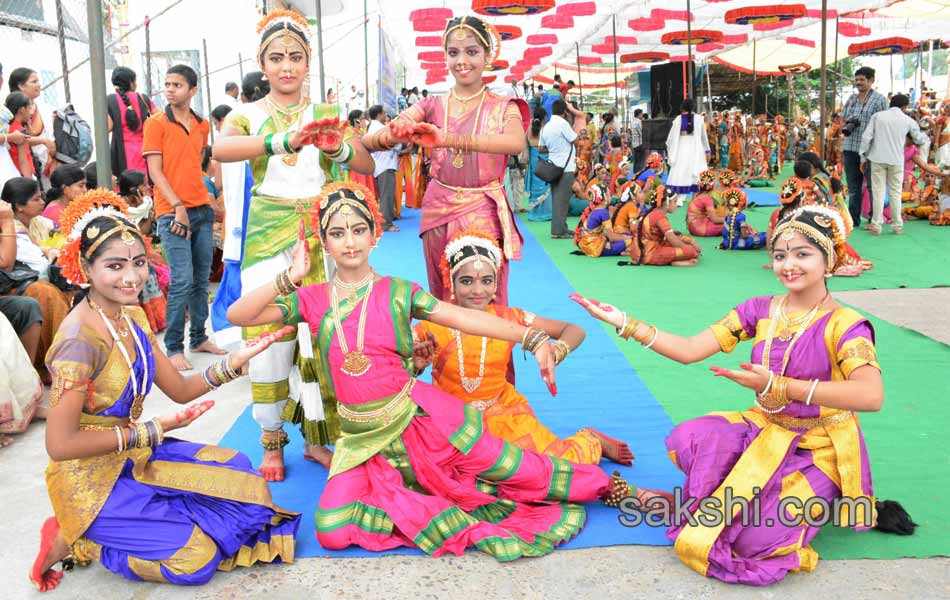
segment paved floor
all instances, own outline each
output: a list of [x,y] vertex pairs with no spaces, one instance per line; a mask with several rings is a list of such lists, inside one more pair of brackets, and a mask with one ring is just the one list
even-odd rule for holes
[[[620,546],[557,552],[539,559],[525,559],[503,565],[479,553],[436,559],[412,556],[348,559],[301,559],[291,566],[264,566],[218,574],[209,585],[193,589],[142,583],[130,583],[97,565],[70,572],[55,593],[55,599],[120,598],[151,599],[266,597],[271,600],[307,597],[358,599],[387,598],[569,599],[688,598],[805,598],[828,597],[871,598],[950,598],[950,558],[823,561],[812,574],[791,574],[783,582],[766,588],[734,586],[703,578],[680,563],[670,547]],[[29,585],[26,575],[36,550],[40,525],[51,512],[43,478],[38,476],[47,461],[43,439],[44,429],[40,422],[19,437],[12,447],[0,451],[0,507],[6,510],[4,544],[0,545],[0,572],[8,588],[0,597],[20,599],[40,596]],[[882,318],[950,344],[950,289],[906,289],[840,293],[834,297]],[[216,443],[245,407],[250,394],[246,378],[214,392],[215,408],[190,427],[179,432],[182,439]],[[151,395],[145,416],[168,412],[175,406],[159,392]],[[211,358],[200,354],[192,357],[197,368],[204,368]]]

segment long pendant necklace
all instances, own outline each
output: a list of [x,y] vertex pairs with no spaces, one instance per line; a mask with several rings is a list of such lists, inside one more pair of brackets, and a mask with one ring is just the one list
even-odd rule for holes
[[[477,109],[472,132],[472,137],[478,133],[483,105],[487,94],[485,94],[486,88],[484,85],[477,93],[471,96],[462,98],[457,95],[453,88],[451,96],[455,98],[461,103],[463,116],[464,115],[468,101],[479,95],[481,96]],[[455,156],[452,163],[456,169],[460,169],[464,167],[464,157],[460,148],[455,148]],[[448,133],[448,125],[450,101],[446,99],[444,114],[444,120],[443,131]]]
[[[303,98],[301,103],[292,108],[284,108],[271,99],[272,98],[268,95],[263,98],[268,108],[268,113],[271,117],[277,132],[282,133],[294,129],[299,128],[303,114],[309,106],[309,99]],[[281,159],[284,164],[291,167],[296,166],[298,159],[298,155],[295,151],[291,153],[284,154]]]
[[[777,335],[778,339],[783,342],[789,341],[794,335],[793,329],[799,326],[808,320],[808,314],[794,319],[789,318],[786,311],[786,302],[782,301],[777,310],[778,319],[781,323],[781,329],[778,330]],[[822,303],[825,302],[823,298]]]
[[[144,395],[148,387],[149,375],[144,348],[137,334],[133,336],[138,355],[143,361],[143,371],[141,382],[137,381],[134,373],[133,362],[124,344],[121,340],[111,321],[106,315],[102,307],[87,296],[88,305],[98,312],[110,333],[115,345],[117,345],[129,369],[129,377],[132,386],[133,400],[130,410],[130,416],[133,421],[139,419],[143,411]],[[133,330],[133,324],[126,313],[120,309],[120,318],[124,319],[129,332]],[[123,333],[123,337],[128,335]]]
[[464,358],[461,332],[452,330],[456,338],[457,355],[459,366],[459,374],[462,387],[467,393],[472,394],[479,388],[483,380],[485,365],[487,342],[487,337],[481,336],[481,349],[478,374],[477,378],[470,378],[465,376]]
[[356,344],[356,350],[349,351],[343,330],[336,285],[331,286],[331,302],[336,335],[344,360],[340,370],[353,377],[358,377],[366,373],[372,366],[371,360],[363,353],[366,317],[372,290],[372,282],[363,299],[363,304],[360,311]]

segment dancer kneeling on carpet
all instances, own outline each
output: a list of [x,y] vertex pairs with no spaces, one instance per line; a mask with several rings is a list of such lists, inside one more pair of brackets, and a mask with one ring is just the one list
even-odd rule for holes
[[617,264],[649,265],[696,266],[702,248],[691,238],[673,230],[666,215],[671,214],[677,209],[676,196],[665,185],[659,184],[648,191],[643,215],[634,228],[634,237],[629,246],[630,263],[622,262]]
[[46,433],[46,446],[51,459],[45,477],[55,515],[43,524],[40,548],[29,577],[41,592],[57,587],[64,573],[51,568],[62,560],[64,569],[98,559],[107,569],[130,579],[193,585],[207,583],[216,571],[263,562],[292,562],[299,515],[274,506],[265,480],[254,470],[248,458],[234,450],[163,437],[172,430],[185,427],[211,408],[215,402],[205,401],[175,413],[140,422],[145,398],[155,384],[176,403],[184,404],[235,378],[251,358],[271,345],[283,332],[265,335],[209,367],[203,375],[182,376],[158,347],[143,309],[135,306],[148,276],[147,241],[125,214],[125,203],[113,193],[99,188],[76,199],[62,212],[61,227],[69,240],[60,257],[64,275],[75,284],[90,284],[61,325],[46,360],[53,379]]
[[717,181],[717,173],[713,170],[704,170],[699,177],[699,192],[694,195],[687,208],[686,224],[690,234],[700,237],[717,237],[722,234],[723,228],[724,215],[721,213],[713,195],[713,191]]
[[[314,333],[325,375],[333,378],[342,433],[335,449],[328,480],[315,516],[317,538],[324,549],[340,549],[354,544],[375,552],[401,546],[418,547],[430,555],[459,554],[473,545],[502,561],[545,554],[580,531],[586,517],[582,502],[605,498],[613,503],[632,493],[618,474],[611,478],[595,465],[583,465],[519,448],[484,431],[482,413],[470,405],[412,376],[413,343],[410,326],[412,319],[423,319],[473,335],[519,343],[535,356],[551,391],[554,387],[555,350],[545,331],[439,301],[410,281],[376,275],[367,260],[382,232],[376,200],[368,190],[352,182],[328,184],[312,210],[312,224],[339,269],[331,283],[297,287],[310,270],[306,239],[298,241],[291,268],[279,274],[273,285],[264,286],[239,299],[228,311],[229,321],[247,326],[283,320],[286,324],[307,322]],[[642,489],[640,496],[655,496]]]
[[754,340],[751,359],[738,370],[710,367],[716,376],[723,376],[754,392],[756,406],[744,412],[717,412],[679,424],[665,441],[673,462],[686,474],[683,497],[722,499],[725,491],[759,503],[757,526],[745,518],[715,525],[676,516],[667,534],[683,562],[704,575],[730,582],[763,585],[780,580],[791,570],[812,571],[819,557],[810,545],[824,520],[802,518],[799,507],[814,497],[825,501],[839,525],[907,535],[916,527],[898,502],[874,500],[867,451],[855,412],[879,412],[883,403],[883,388],[871,324],[853,309],[839,306],[830,296],[826,283],[843,256],[844,222],[839,212],[824,206],[803,206],[777,225],[771,240],[772,268],[788,293],[778,297],[765,296],[748,299],[707,330],[688,338],[661,331],[609,306],[578,296],[574,298],[595,317],[615,326],[624,339],[632,338],[661,355],[685,364],[699,362],[719,352],[732,352],[740,341]]
[[[521,448],[544,453],[578,463],[597,464],[603,455],[612,461],[627,465],[633,464],[633,456],[627,445],[592,428],[584,428],[572,436],[560,439],[539,422],[527,400],[507,379],[514,342],[467,335],[453,329],[424,320],[414,327],[414,360],[417,374],[431,364],[434,385],[481,411],[484,423],[490,433]],[[442,264],[444,286],[451,291],[451,299],[463,308],[486,312],[526,327],[536,327],[551,336],[557,365],[584,341],[585,331],[573,324],[541,317],[518,308],[501,306],[494,303],[501,252],[492,237],[478,231],[467,231],[455,236],[446,247]]]
[[590,204],[581,216],[575,231],[575,242],[580,251],[576,254],[583,254],[590,257],[617,256],[626,253],[631,238],[613,231],[609,195],[602,186],[597,184],[596,178],[588,184],[587,193]]
[[723,194],[724,205],[729,209],[729,214],[725,217],[722,235],[723,240],[720,244],[719,249],[736,250],[760,249],[766,246],[766,232],[756,232],[747,221],[743,211],[746,206],[747,198],[745,192],[737,188],[729,188]]

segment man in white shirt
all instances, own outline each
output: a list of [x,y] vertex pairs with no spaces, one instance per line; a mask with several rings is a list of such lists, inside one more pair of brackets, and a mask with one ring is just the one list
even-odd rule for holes
[[[374,174],[380,211],[383,219],[383,231],[399,231],[393,223],[395,204],[395,175],[398,167],[397,148],[370,153],[375,161],[375,169]],[[385,126],[387,115],[381,105],[374,105],[368,111],[368,116],[370,120],[367,135],[372,135]]]
[[239,103],[239,98],[240,90],[238,84],[235,82],[226,82],[225,91],[226,96],[222,103],[233,108],[237,107]]
[[562,98],[554,101],[551,108],[552,116],[542,129],[540,135],[540,145],[549,153],[548,160],[558,167],[564,167],[564,172],[560,179],[551,184],[552,206],[551,236],[555,239],[573,238],[567,227],[566,218],[568,214],[572,186],[575,178],[575,154],[574,145],[577,135],[565,118],[567,113],[567,104]]
[[922,133],[917,123],[904,112],[909,103],[908,96],[896,93],[891,100],[889,109],[875,113],[870,119],[862,135],[859,152],[862,163],[862,171],[866,170],[866,162],[871,161],[872,215],[871,222],[868,228],[871,235],[880,235],[882,228],[885,189],[890,201],[892,227],[895,234],[903,234],[902,205],[902,191],[904,172],[904,149],[908,134],[915,145],[922,146],[929,142],[928,136]]

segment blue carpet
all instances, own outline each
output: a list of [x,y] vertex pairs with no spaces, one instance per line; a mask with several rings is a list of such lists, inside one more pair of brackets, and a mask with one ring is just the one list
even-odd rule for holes
[[[584,344],[557,370],[558,398],[550,397],[531,357],[523,361],[520,351],[515,353],[517,388],[528,398],[540,420],[559,436],[566,436],[587,425],[627,442],[636,456],[634,467],[619,467],[605,460],[600,464],[608,473],[617,468],[632,484],[652,488],[670,489],[682,483],[682,474],[672,465],[665,451],[664,438],[673,426],[670,419],[624,357],[612,337],[566,296],[574,290],[531,234],[526,232],[523,260],[512,263],[510,294],[512,304],[542,315],[581,324],[588,331]],[[292,440],[285,453],[289,477],[284,482],[270,485],[276,505],[303,513],[297,540],[297,555],[304,557],[323,556],[362,557],[384,555],[353,547],[343,551],[327,551],[318,545],[314,533],[314,513],[328,473],[323,467],[302,458],[303,439],[288,427]],[[425,284],[426,277],[418,231],[418,211],[405,208],[398,224],[402,232],[386,234],[370,260],[379,273],[398,276]],[[618,524],[618,512],[599,503],[588,504],[588,522],[580,534],[561,548],[583,548],[624,544],[669,545],[662,529],[641,525],[632,529]],[[262,455],[258,428],[248,407],[221,441],[221,445],[241,450],[258,465]],[[397,549],[386,553],[422,554],[415,549]]]
[[780,201],[777,193],[769,190],[753,188],[743,188],[746,193],[749,206],[780,206]]

